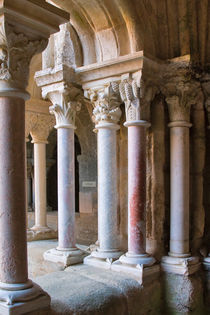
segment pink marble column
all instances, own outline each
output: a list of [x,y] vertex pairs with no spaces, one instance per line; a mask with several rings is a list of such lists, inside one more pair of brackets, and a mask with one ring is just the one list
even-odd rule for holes
[[25,121],[25,113],[24,100],[10,97],[0,97],[0,128],[1,132],[0,143],[0,229],[1,233],[0,242],[0,281],[2,282],[14,284],[15,283],[24,283],[28,281],[27,262],[26,233],[26,220],[25,203],[26,199],[25,192],[25,127],[23,122]]
[[38,286],[28,279],[27,252],[26,229],[26,195],[25,191],[26,179],[25,174],[26,170],[25,165],[25,105],[24,98],[27,94],[22,93],[22,97],[0,97],[0,128],[1,132],[0,141],[0,234],[1,232],[0,242],[0,314],[11,314],[7,306],[9,305],[11,309],[15,309],[18,303],[22,302],[21,309],[29,310],[34,309],[31,305],[31,300],[37,299],[40,308],[48,306],[50,302],[49,296]]
[[146,128],[151,125],[145,121],[134,121],[132,122],[127,122],[124,124],[128,129],[128,252],[124,255],[120,257],[119,261],[124,264],[129,264],[149,266],[154,264],[155,260],[154,258],[149,256],[146,252]]

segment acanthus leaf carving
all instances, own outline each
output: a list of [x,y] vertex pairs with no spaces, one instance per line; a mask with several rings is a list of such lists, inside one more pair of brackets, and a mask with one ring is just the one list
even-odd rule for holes
[[198,99],[198,95],[200,90],[200,83],[191,67],[189,60],[185,61],[174,61],[167,64],[164,72],[162,77],[161,90],[166,99],[168,106],[170,120],[171,122],[178,121],[183,121],[190,122],[190,113],[192,105],[195,105]]
[[93,121],[96,125],[102,123],[113,123],[117,124],[119,121],[121,114],[120,104],[121,104],[119,92],[119,87],[118,83],[114,82],[107,85],[100,87],[96,89],[88,90],[88,96],[90,99],[93,105],[93,115],[92,117]]
[[76,113],[80,111],[82,103],[81,89],[72,85],[64,85],[64,88],[60,91],[55,91],[48,94],[48,98],[49,97],[53,104],[49,109],[50,110],[50,114],[54,114],[56,119],[56,128],[62,127],[71,128],[75,128],[75,125]]
[[195,104],[196,104],[196,98],[198,91],[200,87],[198,83],[199,82],[186,82],[181,77],[179,82],[172,82],[167,85],[166,100],[166,101],[168,105],[169,112],[169,116],[171,121],[185,121],[189,122],[190,120],[190,114],[191,106]]
[[34,143],[47,143],[47,140],[50,132],[53,128],[55,124],[55,119],[51,115],[41,114],[36,114],[36,122],[32,127],[30,132]]

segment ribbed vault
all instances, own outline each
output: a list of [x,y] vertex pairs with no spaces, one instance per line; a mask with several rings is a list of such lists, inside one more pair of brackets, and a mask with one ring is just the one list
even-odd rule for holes
[[163,59],[172,58],[190,53],[194,62],[204,65],[210,63],[210,0],[115,0],[52,0],[51,2],[71,13],[71,22],[79,36],[83,51],[83,63],[84,65],[109,59],[137,51],[142,50],[151,55]]

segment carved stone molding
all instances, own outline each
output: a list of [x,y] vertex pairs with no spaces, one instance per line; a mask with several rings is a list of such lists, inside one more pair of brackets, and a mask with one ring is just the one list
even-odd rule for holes
[[112,83],[99,87],[95,89],[89,89],[86,93],[86,94],[92,103],[94,108],[93,110],[93,114],[92,118],[95,124],[97,125],[101,123],[112,123],[117,124],[120,118],[121,114],[121,110],[119,106],[120,106],[121,102],[119,92],[119,84],[115,82],[112,82]]
[[36,122],[32,127],[31,131],[30,132],[32,137],[33,143],[48,143],[47,140],[50,132],[54,126],[55,124],[55,118],[49,115],[45,115],[37,114],[36,117]]

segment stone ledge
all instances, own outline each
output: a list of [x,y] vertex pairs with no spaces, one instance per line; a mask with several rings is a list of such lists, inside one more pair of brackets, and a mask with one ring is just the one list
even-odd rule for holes
[[[36,313],[36,315],[72,314],[77,315],[97,314],[122,315],[128,314],[133,315],[154,314],[156,315],[161,314],[161,289],[160,282],[156,280],[143,288],[138,282],[126,275],[100,269],[84,265],[77,265],[68,268],[64,271],[56,272],[34,279],[51,297],[51,310],[44,312]],[[35,315],[35,313],[30,313],[31,315]]]

